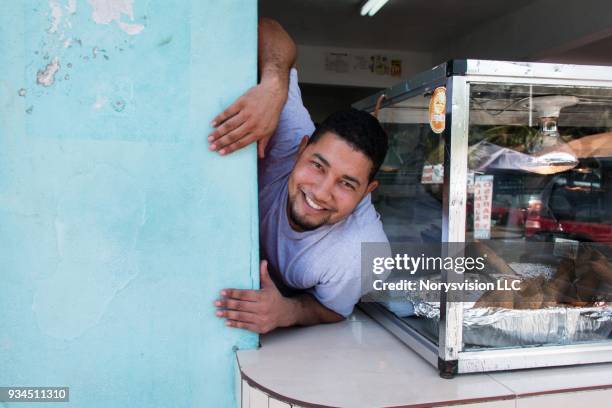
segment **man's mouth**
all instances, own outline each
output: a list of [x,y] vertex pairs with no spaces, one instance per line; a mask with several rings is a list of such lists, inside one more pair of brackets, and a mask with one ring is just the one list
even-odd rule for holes
[[301,192],[304,194],[305,200],[308,206],[317,211],[324,210],[325,208],[316,204],[305,192]]

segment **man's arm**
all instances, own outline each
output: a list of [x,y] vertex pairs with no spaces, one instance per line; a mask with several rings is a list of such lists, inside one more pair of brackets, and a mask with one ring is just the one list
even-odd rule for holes
[[296,61],[296,46],[286,31],[274,20],[261,18],[258,25],[258,67],[260,75],[260,83],[249,90],[213,120],[212,125],[215,129],[208,137],[210,149],[224,155],[232,152],[254,142],[258,142],[258,157],[264,157],[265,147],[277,126],[280,114],[287,97],[289,78],[289,71]]
[[313,325],[321,323],[332,323],[344,320],[343,316],[331,310],[324,306],[310,294],[303,294],[290,299],[295,302],[294,325],[301,325],[305,326],[309,325]]
[[339,322],[345,318],[341,315],[325,307],[312,296],[307,294],[289,298],[282,295],[268,274],[266,261],[262,261],[260,266],[261,282],[261,290],[224,289],[220,292],[224,299],[215,300],[215,305],[218,309],[216,315],[222,318],[226,318],[226,324],[231,327],[240,328],[259,333],[266,333],[278,327],[287,327],[297,325],[313,325],[321,323],[328,323]]

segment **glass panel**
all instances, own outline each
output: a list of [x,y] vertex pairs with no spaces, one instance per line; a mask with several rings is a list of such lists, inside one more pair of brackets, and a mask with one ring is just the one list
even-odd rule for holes
[[[437,243],[441,242],[444,144],[442,136],[433,132],[430,127],[428,111],[431,93],[418,95],[380,110],[378,117],[389,137],[389,150],[378,177],[380,185],[372,194],[372,200],[381,217],[385,231],[391,243]],[[380,303],[403,319],[411,326],[435,343],[438,342],[437,326],[430,321],[414,317],[413,306],[402,293],[397,292],[397,299]]]
[[466,242],[476,242],[495,259],[492,272],[505,279],[521,279],[520,289],[510,292],[488,291],[475,305],[465,304],[463,338],[466,350],[502,347],[516,347],[610,341],[612,328],[612,260],[612,89],[583,87],[539,86],[479,83],[470,85],[470,110]]

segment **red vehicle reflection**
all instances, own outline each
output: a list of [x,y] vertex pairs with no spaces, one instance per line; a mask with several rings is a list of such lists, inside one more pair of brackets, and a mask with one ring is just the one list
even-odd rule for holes
[[530,198],[525,225],[525,237],[532,239],[550,241],[557,237],[573,239],[580,241],[603,242],[612,242],[612,210],[605,205],[610,194],[606,192],[606,180],[603,168],[595,169],[587,167],[583,167],[555,176],[540,196]]

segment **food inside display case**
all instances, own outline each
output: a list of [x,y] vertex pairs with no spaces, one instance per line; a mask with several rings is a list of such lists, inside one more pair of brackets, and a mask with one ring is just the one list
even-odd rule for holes
[[[389,135],[390,149],[379,175],[381,184],[372,197],[391,243],[444,243],[451,225],[461,222],[466,250],[487,254],[489,277],[501,282],[520,281],[515,290],[482,290],[461,301],[461,352],[523,347],[601,343],[612,344],[612,82],[605,86],[525,83],[513,76],[505,81],[467,80],[465,106],[453,106],[449,95],[446,127],[441,135],[431,121],[431,104],[435,89],[447,83],[428,84],[419,92],[411,91],[402,96],[395,95],[377,114]],[[409,327],[408,333],[417,333],[438,347],[443,347],[450,334],[440,332],[440,310],[446,307],[446,299],[425,299],[417,293],[406,292],[378,302]],[[462,120],[454,114],[467,111],[466,137],[463,148],[451,147],[451,139],[463,136],[451,133],[451,124]],[[451,198],[449,181],[465,184],[463,209],[453,208],[457,200]],[[468,168],[457,172],[443,168],[451,163],[453,155],[463,155]],[[465,281],[483,278],[465,273]],[[441,271],[435,278],[443,281],[445,275]]]

